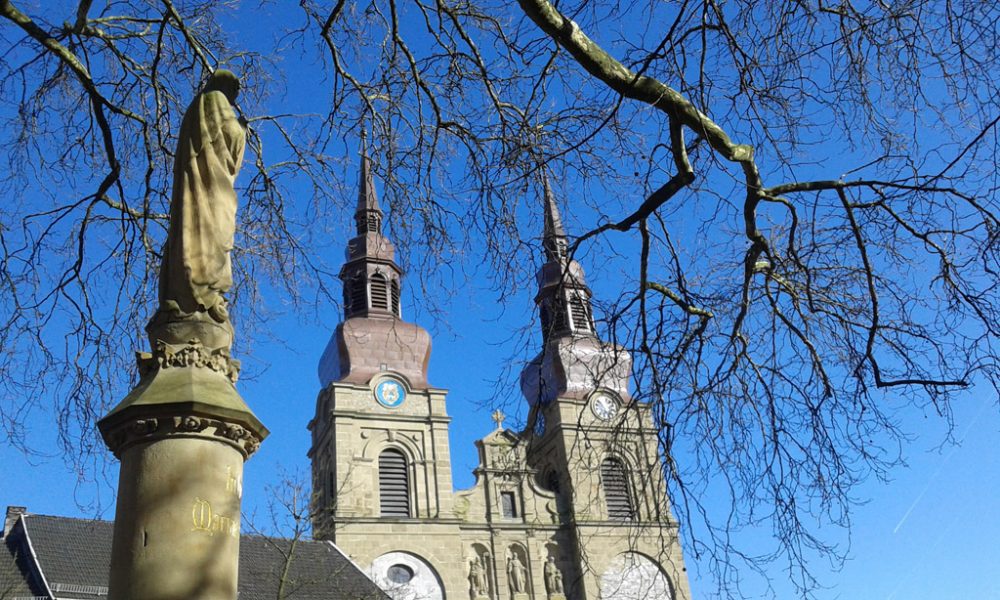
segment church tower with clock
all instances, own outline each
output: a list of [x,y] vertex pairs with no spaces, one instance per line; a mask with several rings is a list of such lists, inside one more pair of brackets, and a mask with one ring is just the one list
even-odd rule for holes
[[[433,584],[438,575],[427,572],[427,559],[440,566],[461,560],[453,552],[458,531],[452,503],[452,485],[445,390],[432,387],[426,378],[432,339],[423,327],[403,320],[401,308],[402,271],[395,261],[394,246],[383,233],[383,216],[373,183],[369,156],[362,150],[356,218],[356,236],[348,242],[345,261],[339,276],[343,284],[344,320],[336,329],[320,361],[319,373],[322,389],[317,399],[315,416],[308,426],[313,438],[309,454],[312,464],[314,538],[332,540],[369,566],[378,559],[398,568],[389,575],[395,579]],[[423,561],[410,560],[423,555]]]
[[623,348],[601,341],[594,326],[590,291],[580,264],[569,255],[567,240],[552,192],[544,185],[544,263],[537,276],[543,350],[522,371],[521,388],[529,407],[529,428],[519,432],[503,428],[503,414],[496,414],[497,429],[476,443],[480,457],[473,488],[453,491],[445,390],[431,386],[426,377],[431,345],[428,331],[401,318],[402,271],[395,261],[394,247],[383,233],[383,214],[375,192],[369,157],[362,149],[355,236],[349,241],[343,268],[344,321],[337,327],[319,363],[321,385],[314,418],[310,422],[314,538],[334,541],[394,599],[549,600],[686,600],[690,598],[674,521],[670,515],[650,409],[629,397],[630,355]]
[[592,315],[591,292],[580,264],[569,254],[568,241],[557,206],[546,180],[544,187],[544,221],[543,244],[546,260],[537,274],[539,289],[535,299],[539,310],[543,349],[521,372],[521,390],[529,405],[529,430],[523,434],[528,465],[547,489],[557,494],[560,527],[555,537],[565,559],[563,569],[571,582],[570,598],[690,598],[679,542],[677,524],[671,516],[650,406],[630,397],[631,357],[626,349],[599,339]]

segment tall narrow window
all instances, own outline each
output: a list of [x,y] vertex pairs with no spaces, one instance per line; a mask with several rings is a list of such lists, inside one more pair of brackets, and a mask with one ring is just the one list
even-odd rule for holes
[[588,332],[592,331],[590,319],[585,301],[578,295],[575,294],[571,299],[570,305],[573,327],[575,331],[584,332]]
[[410,516],[408,475],[406,458],[400,451],[393,449],[387,449],[379,455],[379,483],[381,515],[404,517]]
[[363,312],[367,307],[367,287],[364,278],[359,275],[354,275],[346,284],[349,291],[348,307],[347,310],[349,315],[354,315]]
[[561,297],[557,296],[553,298],[551,305],[552,328],[553,334],[567,330],[567,317],[565,305]]
[[401,317],[400,306],[400,286],[398,280],[394,279],[391,282],[391,295],[392,311],[395,316]]
[[604,489],[609,520],[625,521],[634,520],[635,516],[628,480],[627,474],[621,462],[614,458],[608,458],[602,463],[601,476]]
[[389,310],[389,299],[388,282],[384,276],[379,273],[374,273],[371,278],[371,305],[373,309]]
[[517,516],[516,498],[514,492],[508,491],[504,491],[500,493],[501,505],[501,513],[503,518],[510,519],[516,518]]

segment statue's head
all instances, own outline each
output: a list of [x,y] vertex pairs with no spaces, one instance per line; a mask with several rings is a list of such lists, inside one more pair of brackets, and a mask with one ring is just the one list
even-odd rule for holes
[[220,91],[225,95],[231,104],[235,104],[236,99],[239,93],[240,85],[239,78],[231,71],[224,69],[217,69],[210,77],[204,88],[203,92]]

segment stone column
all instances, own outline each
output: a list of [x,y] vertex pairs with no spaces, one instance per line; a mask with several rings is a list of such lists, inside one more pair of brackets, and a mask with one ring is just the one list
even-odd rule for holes
[[203,314],[171,319],[158,315],[148,329],[154,352],[138,354],[140,382],[98,425],[106,443],[121,462],[112,551],[109,600],[236,600],[243,464],[268,433],[237,392],[235,385],[239,364],[229,356],[232,329],[228,323],[215,323]]

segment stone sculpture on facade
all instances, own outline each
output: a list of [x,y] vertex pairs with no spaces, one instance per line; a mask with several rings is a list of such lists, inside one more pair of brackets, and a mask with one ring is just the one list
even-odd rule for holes
[[516,554],[512,554],[508,559],[507,564],[507,570],[511,592],[514,598],[526,593],[527,570],[524,564]]
[[137,354],[140,382],[98,425],[106,444],[121,462],[109,582],[109,600],[231,600],[236,597],[243,464],[268,433],[234,388],[239,363],[229,357],[234,334],[223,295],[232,285],[230,258],[235,231],[236,195],[233,185],[241,164],[245,139],[244,125],[232,109],[240,84],[234,73],[216,71],[185,113],[175,156],[171,217],[160,276],[159,305],[147,328],[153,352]]
[[[518,432],[505,428],[503,414],[494,412],[495,431],[476,442],[479,457],[473,488],[453,492],[447,390],[431,386],[427,378],[431,343],[426,330],[402,320],[403,271],[395,261],[393,245],[383,233],[383,214],[375,190],[370,159],[362,148],[355,222],[357,235],[349,241],[341,275],[344,298],[343,320],[331,337],[319,365],[320,390],[309,427],[312,444],[309,451],[318,510],[314,511],[314,536],[334,542],[381,580],[392,581],[391,569],[405,557],[420,567],[413,579],[428,582],[422,597],[482,600],[586,600],[617,597],[602,591],[603,566],[628,549],[656,557],[663,573],[677,583],[675,600],[690,599],[673,521],[667,505],[652,408],[630,397],[631,372],[628,351],[600,338],[594,324],[592,296],[582,266],[568,254],[568,240],[551,190],[545,185],[543,238],[546,260],[538,274],[538,309],[544,342],[537,359],[527,366],[521,382],[534,426]],[[602,468],[611,457],[636,470],[625,470],[627,506],[647,509],[640,522],[611,518]]]
[[489,589],[487,573],[482,563],[481,559],[477,556],[470,563],[469,581],[470,585],[470,594],[473,600],[489,598]]
[[544,566],[543,572],[546,591],[549,599],[554,600],[564,598],[563,576],[555,561],[554,557],[550,556]]

